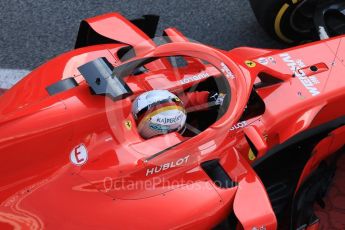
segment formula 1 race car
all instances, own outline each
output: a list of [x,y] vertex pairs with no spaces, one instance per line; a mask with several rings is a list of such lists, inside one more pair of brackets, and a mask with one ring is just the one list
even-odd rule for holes
[[[337,169],[337,163],[343,162],[342,152],[345,140],[345,83],[344,79],[345,37],[338,37],[284,50],[271,50],[243,47],[225,51],[192,41],[174,28],[165,29],[162,38],[154,39],[159,17],[151,15],[130,22],[116,12],[82,20],[74,50],[58,56],[33,71],[0,97],[0,160],[1,164],[0,195],[0,229],[31,229],[273,229],[317,229],[320,223],[315,207],[320,206]],[[132,109],[135,99],[144,92],[157,89],[167,90],[181,97],[186,93],[205,91],[226,95],[221,104],[187,109],[186,129],[146,139],[140,136]]]

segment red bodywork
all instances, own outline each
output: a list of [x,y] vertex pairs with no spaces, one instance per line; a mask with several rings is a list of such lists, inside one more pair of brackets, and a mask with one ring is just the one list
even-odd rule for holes
[[[189,42],[178,30],[170,28],[165,31],[172,42],[158,46],[143,32],[118,14],[107,14],[84,21],[97,33],[118,43],[89,46],[70,51],[55,58],[33,71],[0,98],[0,159],[1,169],[0,190],[0,228],[10,227],[60,229],[124,229],[169,229],[173,228],[196,229],[208,229],[216,226],[232,213],[236,216],[238,229],[277,229],[277,220],[264,185],[251,165],[263,159],[269,150],[284,143],[299,134],[345,116],[345,83],[344,78],[345,36],[283,50],[267,50],[243,47],[228,51],[223,51],[205,45]],[[221,69],[224,63],[235,77],[226,77],[230,90],[231,101],[224,115],[208,128],[196,136],[189,138],[173,133],[145,140],[139,136],[131,111],[132,101],[143,92],[154,89],[167,89],[177,94],[204,80],[200,79],[181,85],[181,80],[203,73],[214,75]],[[145,57],[163,57],[146,65],[148,72],[123,78],[134,94],[121,100],[113,101],[110,97],[91,94],[89,87],[78,70],[79,66],[100,57],[105,57],[115,68],[123,63],[117,55],[118,50],[130,44],[137,54],[130,61]],[[308,161],[299,180],[299,187],[321,161],[344,146],[345,130],[341,125],[315,147],[317,152]],[[254,86],[260,83],[259,74],[263,72],[275,77],[278,82],[254,89],[265,104],[265,111],[258,116],[239,122]],[[233,187],[221,188],[204,172],[201,163],[216,159],[234,183]],[[79,86],[54,95],[49,95],[45,87],[72,76],[78,82]],[[79,145],[84,145],[88,153],[86,163],[80,166],[71,163],[70,157],[73,152],[78,155]],[[175,55],[187,56],[188,66],[179,69],[172,66],[164,57]],[[150,182],[152,187],[141,186],[143,182]],[[135,182],[141,184],[135,187],[126,186]],[[208,64],[201,63],[196,58],[207,60]],[[308,76],[300,77],[301,70]],[[180,181],[175,186],[171,181]],[[185,160],[177,167],[180,159]],[[154,157],[160,151],[166,152]],[[158,167],[157,173],[150,173]],[[178,71],[178,78],[173,71]]]

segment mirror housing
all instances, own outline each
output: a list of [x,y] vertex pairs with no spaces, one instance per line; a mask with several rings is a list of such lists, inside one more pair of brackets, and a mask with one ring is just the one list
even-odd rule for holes
[[265,138],[262,136],[258,129],[254,126],[247,126],[243,130],[247,140],[252,150],[256,157],[261,156],[265,153],[266,153],[268,148],[267,145]]

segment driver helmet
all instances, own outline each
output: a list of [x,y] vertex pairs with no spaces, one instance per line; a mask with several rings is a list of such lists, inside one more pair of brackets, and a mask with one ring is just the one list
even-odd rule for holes
[[185,126],[187,116],[183,103],[180,98],[175,95],[167,90],[151,90],[140,95],[136,98],[133,104],[132,111],[134,117],[137,123],[138,130],[141,136],[146,139],[159,135],[166,134],[172,132],[176,132],[182,130]]

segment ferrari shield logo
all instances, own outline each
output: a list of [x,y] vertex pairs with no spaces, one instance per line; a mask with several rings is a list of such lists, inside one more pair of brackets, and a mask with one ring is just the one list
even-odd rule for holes
[[245,64],[250,68],[254,68],[256,65],[256,63],[252,61],[248,60],[244,62],[246,63]]
[[130,120],[126,120],[124,123],[125,127],[129,130],[132,128],[132,124]]

